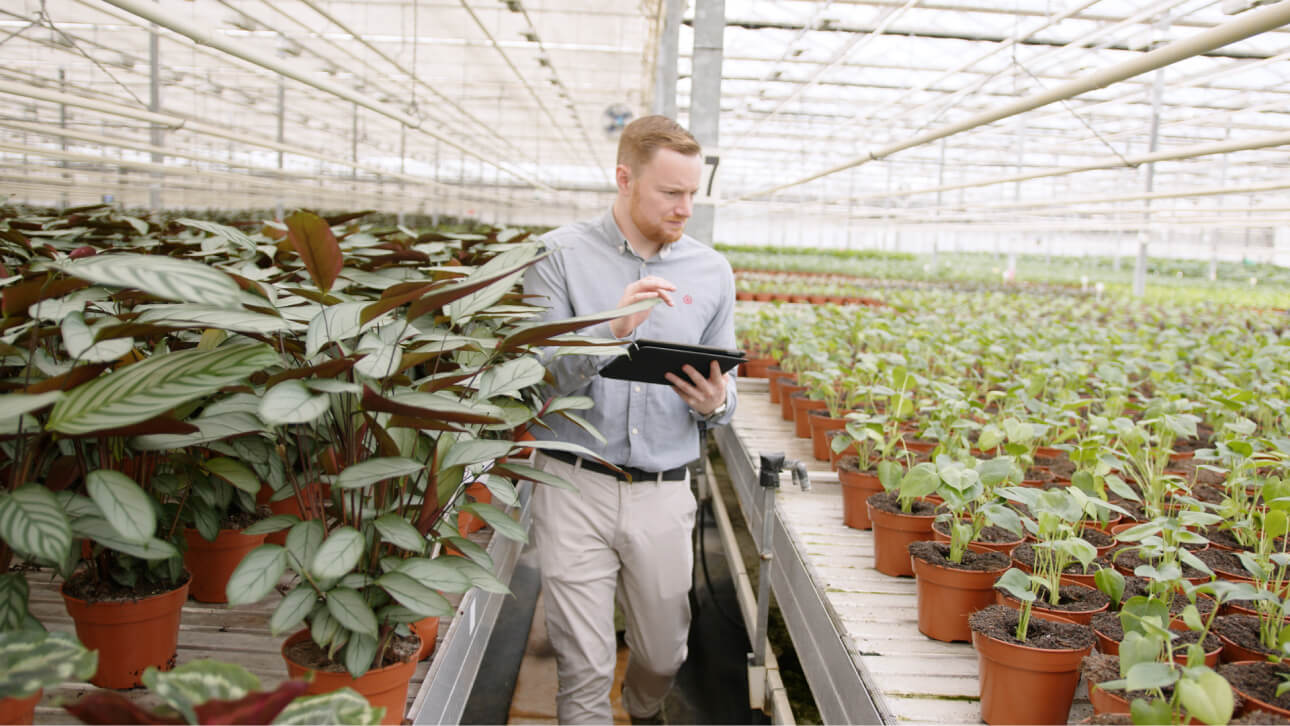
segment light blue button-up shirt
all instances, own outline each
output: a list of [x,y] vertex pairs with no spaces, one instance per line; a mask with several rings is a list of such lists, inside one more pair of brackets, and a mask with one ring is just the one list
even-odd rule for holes
[[[554,253],[535,264],[525,276],[524,290],[532,304],[550,307],[543,319],[552,321],[616,309],[626,285],[648,276],[661,277],[677,286],[671,294],[675,307],[660,302],[630,337],[735,349],[733,273],[726,258],[687,234],[647,261],[634,252],[609,211],[596,219],[564,226],[545,235],[543,241]],[[596,403],[593,409],[581,413],[608,441],[604,445],[559,414],[543,419],[552,429],[532,428],[536,438],[574,442],[600,454],[609,463],[652,471],[673,469],[699,457],[697,415],[670,386],[602,378],[597,373],[613,356],[554,355],[555,347],[542,352],[542,360],[555,378],[555,395],[587,395]],[[727,386],[726,412],[709,426],[730,422],[737,400],[733,374]],[[581,329],[580,334],[613,339],[608,322]]]

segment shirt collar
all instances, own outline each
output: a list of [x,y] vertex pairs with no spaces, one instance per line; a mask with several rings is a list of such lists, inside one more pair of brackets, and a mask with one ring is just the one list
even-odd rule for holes
[[[631,247],[626,237],[621,231],[613,215],[612,207],[605,214],[602,221],[602,228],[606,239],[619,250],[621,254],[640,257]],[[657,259],[666,259],[673,251],[675,243],[661,246],[657,255]]]

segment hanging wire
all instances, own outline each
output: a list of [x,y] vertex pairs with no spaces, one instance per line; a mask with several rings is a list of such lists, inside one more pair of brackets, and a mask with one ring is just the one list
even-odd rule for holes
[[26,25],[11,33],[5,37],[0,41],[0,45],[2,45],[11,39],[21,34],[32,27],[39,27],[39,20],[33,20]]
[[[1061,99],[1060,104],[1091,133],[1117,158],[1127,167],[1136,167],[1137,165],[1130,162],[1084,118],[1072,107],[1068,99]],[[1043,90],[1048,90],[1040,79],[1023,64],[1018,64],[1019,68],[1032,78],[1038,87]]]
[[71,48],[87,59],[108,76],[142,107],[150,107],[122,81],[115,76],[110,70],[96,59],[83,50],[74,38],[66,33],[56,26],[46,7],[46,0],[41,0],[41,6],[38,12],[38,21],[43,20],[43,25],[47,25],[49,29],[61,36]]

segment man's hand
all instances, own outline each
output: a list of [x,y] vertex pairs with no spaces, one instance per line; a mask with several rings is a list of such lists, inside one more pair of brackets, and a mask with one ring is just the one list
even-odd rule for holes
[[[660,277],[649,276],[630,284],[626,287],[617,307],[624,307],[640,301],[652,298],[659,298],[669,306],[675,306],[668,292],[676,290],[676,286]],[[621,339],[626,337],[648,318],[650,310],[647,310],[609,321],[610,329],[614,336]]]
[[686,404],[702,416],[708,416],[726,401],[727,376],[723,374],[717,361],[711,361],[709,378],[705,378],[691,365],[685,365],[682,370],[691,380],[687,381],[673,373],[667,373],[665,377],[672,383],[674,389]]

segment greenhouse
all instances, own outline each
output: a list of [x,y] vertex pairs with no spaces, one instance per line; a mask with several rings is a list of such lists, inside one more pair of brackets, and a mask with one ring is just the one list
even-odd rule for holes
[[0,13],[0,461],[0,723],[1290,724],[1290,0],[637,0],[10,0]]

